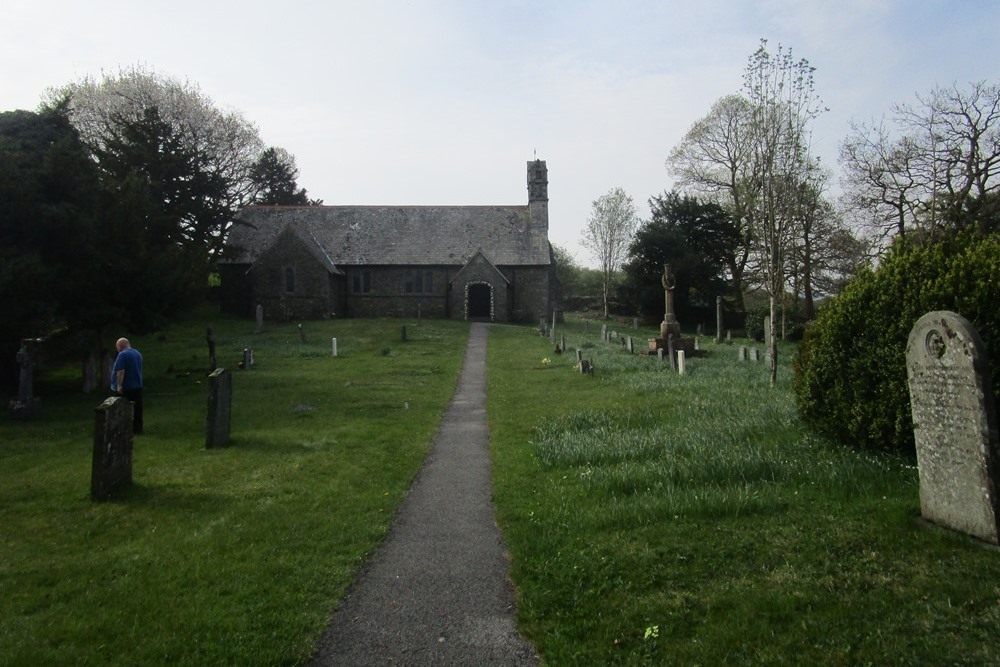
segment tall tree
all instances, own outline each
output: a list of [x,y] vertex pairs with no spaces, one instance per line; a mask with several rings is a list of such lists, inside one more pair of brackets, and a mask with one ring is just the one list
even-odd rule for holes
[[293,155],[281,147],[270,147],[264,150],[251,172],[251,178],[256,188],[254,203],[260,205],[321,205],[321,200],[310,200],[305,188],[300,188],[297,183],[299,172]]
[[935,88],[927,95],[917,97],[917,104],[897,104],[893,108],[889,127],[885,122],[854,125],[841,147],[841,161],[844,168],[845,201],[850,211],[886,239],[912,231],[933,236],[943,229],[961,229],[972,226],[988,231],[995,217],[990,214],[977,215],[982,202],[990,202],[990,196],[1000,192],[1000,85],[979,81],[963,89],[956,84]]
[[[809,151],[810,123],[824,110],[814,90],[814,68],[804,59],[795,60],[790,50],[785,50],[779,45],[776,53],[768,52],[766,40],[762,40],[759,48],[750,58],[744,74],[744,90],[750,111],[749,141],[754,169],[750,179],[761,187],[756,191],[755,214],[755,235],[760,245],[765,290],[769,294],[771,330],[776,331],[778,304],[784,293],[787,251],[794,218],[801,209],[802,186],[811,176]],[[777,380],[777,336],[772,336],[770,348],[770,380],[773,387]]]
[[661,283],[664,265],[670,263],[676,280],[675,295],[675,311],[683,318],[695,301],[710,302],[724,284],[727,258],[732,255],[732,246],[738,242],[738,231],[727,212],[715,202],[703,202],[694,197],[671,192],[650,198],[651,219],[641,224],[629,249],[629,259],[624,270],[641,311],[648,316],[663,315],[663,289]]
[[606,194],[592,202],[592,211],[583,232],[582,244],[591,251],[593,258],[598,262],[602,277],[603,304],[605,319],[609,314],[609,297],[614,279],[627,255],[628,248],[638,223],[638,219],[633,199],[621,188],[614,188]]
[[722,206],[728,213],[735,230],[737,242],[729,246],[725,260],[730,282],[730,293],[738,310],[744,310],[743,295],[745,284],[745,274],[753,243],[756,192],[759,187],[750,142],[750,108],[746,99],[739,95],[728,95],[716,101],[707,115],[695,123],[682,140],[671,152],[667,160],[667,166],[681,188]]
[[49,92],[53,101],[68,98],[70,118],[89,148],[96,152],[121,139],[125,128],[144,119],[148,109],[156,108],[161,121],[169,125],[177,142],[198,159],[200,169],[226,186],[211,199],[204,202],[204,208],[220,214],[211,224],[194,235],[205,244],[204,252],[214,258],[220,251],[228,228],[239,209],[253,202],[256,186],[250,175],[265,147],[256,127],[237,112],[223,112],[195,84],[174,79],[139,66],[100,79],[86,78]]

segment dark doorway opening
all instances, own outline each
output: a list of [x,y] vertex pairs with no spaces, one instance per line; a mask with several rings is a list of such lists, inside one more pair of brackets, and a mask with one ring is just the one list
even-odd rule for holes
[[492,291],[490,285],[486,284],[473,284],[468,286],[468,308],[467,310],[469,319],[483,319],[490,320],[492,307]]

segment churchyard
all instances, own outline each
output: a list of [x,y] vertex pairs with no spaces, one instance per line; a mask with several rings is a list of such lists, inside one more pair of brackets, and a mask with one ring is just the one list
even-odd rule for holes
[[[657,331],[614,322],[615,340],[602,340],[600,323],[570,318],[549,337],[525,326],[493,326],[488,349],[489,410],[497,516],[510,551],[520,624],[547,664],[987,664],[995,661],[992,647],[1000,621],[1000,551],[970,537],[921,522],[916,462],[844,449],[810,434],[798,418],[790,386],[795,345],[780,342],[778,387],[770,388],[760,342],[702,337],[680,376],[666,359],[644,353]],[[232,370],[232,442],[206,450],[207,358],[204,318],[134,341],[147,360],[146,434],[135,437],[133,483],[102,503],[89,499],[94,410],[106,394],[80,395],[78,366],[45,364],[36,375],[37,419],[0,422],[0,540],[0,664],[293,664],[306,660],[335,603],[378,542],[418,468],[452,393],[464,350],[467,324],[446,321],[358,320],[265,325],[258,335],[253,322],[212,318],[218,365]],[[236,368],[251,346],[255,362],[250,370]],[[594,370],[580,374],[577,352]],[[620,342],[631,336],[634,353]]]

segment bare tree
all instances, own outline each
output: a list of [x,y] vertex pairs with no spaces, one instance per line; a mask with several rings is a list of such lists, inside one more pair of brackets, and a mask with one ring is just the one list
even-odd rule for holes
[[[801,185],[807,183],[811,175],[809,167],[809,125],[824,110],[814,90],[813,68],[806,59],[794,60],[791,51],[781,47],[773,54],[767,50],[767,40],[762,40],[759,48],[750,58],[744,74],[744,90],[750,110],[749,145],[752,152],[750,182],[757,184],[754,219],[755,235],[760,245],[765,288],[769,296],[771,331],[776,331],[778,300],[783,298],[786,275],[786,256],[794,220],[800,209]],[[770,382],[773,387],[777,379],[777,353],[776,336],[772,336],[770,343]]]
[[1000,189],[1000,86],[979,81],[964,89],[955,84],[935,88],[926,96],[917,95],[917,105],[900,104],[893,107],[890,128],[884,122],[855,125],[841,147],[841,161],[844,168],[845,204],[854,215],[879,233],[883,239],[913,231],[934,236],[941,227],[963,227],[970,218],[962,213],[975,201],[983,201]]
[[638,224],[638,219],[633,199],[621,188],[615,188],[592,203],[592,212],[586,223],[582,238],[583,245],[590,250],[593,257],[599,263],[602,276],[604,312],[605,319],[609,314],[609,296],[613,280],[627,256],[629,247]]

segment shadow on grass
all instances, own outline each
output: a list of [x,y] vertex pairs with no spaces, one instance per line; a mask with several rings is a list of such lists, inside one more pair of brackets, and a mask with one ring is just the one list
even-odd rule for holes
[[114,489],[107,498],[93,501],[99,503],[126,506],[139,506],[181,510],[191,510],[209,506],[221,507],[230,503],[226,495],[206,490],[198,490],[175,487],[140,484],[134,482],[130,485],[121,486]]

